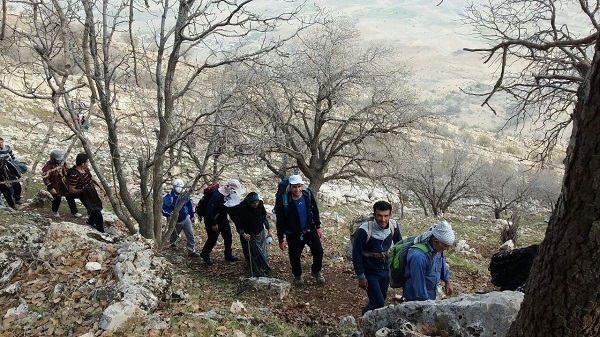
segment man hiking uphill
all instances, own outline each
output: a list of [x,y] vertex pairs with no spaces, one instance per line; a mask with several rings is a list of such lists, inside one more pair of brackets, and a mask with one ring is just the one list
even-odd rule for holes
[[455,236],[450,224],[444,220],[431,227],[425,232],[415,239],[414,244],[423,243],[428,248],[428,252],[415,248],[409,249],[407,255],[407,261],[405,270],[406,280],[404,288],[404,296],[408,301],[436,299],[436,294],[437,286],[440,280],[444,282],[446,295],[451,295],[453,291],[452,285],[449,279],[450,275],[448,270],[443,252],[451,248],[454,242]]
[[354,235],[352,258],[354,269],[358,279],[358,286],[362,289],[366,290],[369,301],[362,311],[363,316],[368,311],[383,307],[387,294],[389,286],[389,266],[388,259],[391,246],[402,239],[399,228],[397,228],[397,222],[391,219],[392,209],[392,205],[385,201],[377,201],[373,206],[373,220],[362,223]]

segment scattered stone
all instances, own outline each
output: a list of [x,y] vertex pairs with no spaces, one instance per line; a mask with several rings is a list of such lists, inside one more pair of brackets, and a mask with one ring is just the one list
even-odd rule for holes
[[0,295],[13,295],[17,294],[20,291],[22,282],[20,281],[18,281],[14,283],[5,288],[0,290]]
[[245,312],[246,309],[242,302],[235,300],[237,301],[232,302],[231,306],[230,307],[230,312],[234,314],[238,314],[244,312]]
[[507,250],[511,250],[515,248],[514,242],[512,240],[508,240],[499,247],[500,250],[503,251]]
[[354,317],[350,315],[349,316],[345,316],[341,318],[338,324],[339,327],[342,328],[355,328],[356,326],[356,321]]
[[385,327],[382,328],[375,332],[375,337],[386,337],[390,334],[391,330],[389,328]]
[[233,333],[233,337],[246,337],[246,334],[239,330],[234,330]]
[[470,247],[464,239],[460,239],[456,245],[455,250],[457,252],[462,252],[469,251]]
[[86,262],[85,269],[87,271],[97,271],[101,270],[102,267],[100,263],[96,262],[88,262],[87,264]]
[[20,271],[23,265],[23,261],[19,258],[16,258],[6,266],[0,266],[2,270],[2,272],[0,276],[0,285],[8,282],[12,279],[14,275]]

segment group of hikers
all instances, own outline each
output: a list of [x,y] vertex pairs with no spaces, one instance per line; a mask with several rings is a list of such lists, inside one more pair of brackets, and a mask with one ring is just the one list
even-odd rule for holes
[[[237,179],[229,179],[225,185],[212,184],[205,189],[202,199],[194,206],[182,178],[173,181],[171,190],[162,198],[162,213],[167,219],[176,215],[175,228],[169,239],[170,247],[176,251],[178,235],[184,231],[188,256],[202,258],[203,263],[209,266],[214,264],[211,254],[220,234],[223,239],[225,261],[236,262],[241,259],[233,254],[232,246],[233,238],[229,218],[233,221],[238,234],[247,268],[251,277],[269,277],[272,273],[269,264],[267,245],[273,241],[273,235],[264,204],[257,192],[250,192],[243,197],[245,189]],[[369,300],[361,313],[383,307],[390,284],[390,252],[395,245],[409,242],[402,273],[406,281],[402,284],[404,298],[409,301],[435,299],[438,282],[443,281],[446,294],[450,295],[453,291],[443,252],[453,245],[455,236],[450,225],[445,221],[439,222],[420,235],[403,240],[398,222],[392,219],[392,205],[385,201],[377,201],[373,206],[372,220],[363,222],[353,234],[352,262],[358,282],[358,287],[365,290]],[[323,235],[317,201],[300,175],[291,175],[280,183],[275,202],[276,234],[279,248],[283,251],[287,250],[294,286],[300,287],[305,284],[301,260],[303,249],[308,245],[312,258],[310,273],[317,284],[324,284],[326,280],[322,273],[324,252],[321,240]],[[82,217],[74,200],[79,199],[86,209],[89,217],[86,223],[104,233],[102,205],[97,189],[105,193],[102,187],[94,178],[89,169],[89,157],[84,153],[78,153],[73,167],[68,167],[63,151],[51,150],[49,160],[42,169],[44,184],[53,198],[51,209],[54,217],[60,217],[58,211],[63,196],[66,200],[72,217]],[[20,203],[20,185],[18,181],[0,184],[3,194],[11,208]],[[193,227],[194,219],[203,220],[207,238],[200,252],[196,251]],[[14,155],[0,137],[0,160],[15,160]],[[173,215],[181,195],[186,198],[177,214]]]
[[[214,265],[210,256],[220,233],[224,242],[224,260],[234,262],[239,260],[232,252],[232,233],[228,218],[232,220],[239,235],[245,261],[251,277],[271,277],[266,245],[273,235],[264,205],[257,192],[250,192],[242,199],[245,189],[237,179],[231,179],[223,186],[213,185],[204,190],[203,198],[195,209],[189,195],[177,215],[176,227],[169,240],[172,249],[177,249],[176,242],[179,234],[183,229],[187,240],[187,252],[190,257],[201,257],[206,265]],[[305,284],[301,262],[302,252],[307,245],[312,256],[311,273],[317,284],[325,284],[325,279],[322,273],[324,252],[321,242],[322,235],[321,224],[317,202],[300,175],[293,175],[285,179],[285,190],[277,193],[275,203],[276,233],[281,251],[287,250],[294,286],[300,287]],[[373,206],[372,221],[365,221],[356,231],[353,244],[352,260],[359,287],[365,290],[369,300],[361,313],[383,307],[390,284],[390,269],[389,265],[390,251],[395,243],[403,243],[401,232],[397,222],[392,219],[392,205],[385,201],[377,201]],[[435,299],[439,282],[443,281],[446,295],[451,295],[453,290],[443,252],[453,245],[455,236],[449,223],[440,221],[420,235],[409,238],[404,272],[404,298],[409,301]],[[172,190],[163,197],[163,216],[170,217],[174,210],[179,196],[184,193],[184,181],[175,178]],[[196,252],[192,223],[197,213],[203,213],[205,228],[208,238],[200,252]]]

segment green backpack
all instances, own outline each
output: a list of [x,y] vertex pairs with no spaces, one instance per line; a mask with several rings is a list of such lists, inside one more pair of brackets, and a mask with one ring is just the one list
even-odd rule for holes
[[399,288],[404,286],[406,281],[405,269],[407,262],[407,254],[409,249],[414,248],[420,249],[428,255],[430,263],[429,268],[433,265],[433,255],[426,244],[422,243],[414,244],[414,241],[417,236],[410,236],[397,243],[390,249],[389,262],[389,273],[390,287],[395,288]]

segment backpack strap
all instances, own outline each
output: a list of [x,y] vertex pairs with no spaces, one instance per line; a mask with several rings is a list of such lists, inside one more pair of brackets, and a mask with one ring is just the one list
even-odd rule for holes
[[[410,248],[417,248],[423,251],[428,256],[429,260],[429,270],[433,265],[433,255],[430,251],[428,247],[423,243],[419,242],[411,246]],[[443,254],[442,252],[442,256],[443,258]]]
[[371,220],[367,222],[367,228],[368,226],[367,234],[367,238],[365,242],[365,244],[369,241],[372,235],[373,227],[374,224],[372,220]]

